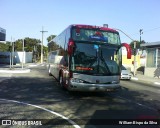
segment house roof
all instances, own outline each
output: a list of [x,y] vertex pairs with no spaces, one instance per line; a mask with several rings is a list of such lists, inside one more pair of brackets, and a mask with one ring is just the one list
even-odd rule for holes
[[152,42],[141,44],[141,47],[160,47],[160,41],[156,41],[158,42]]

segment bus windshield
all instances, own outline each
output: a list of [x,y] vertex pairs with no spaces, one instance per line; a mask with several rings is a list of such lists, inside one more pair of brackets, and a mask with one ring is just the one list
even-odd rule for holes
[[105,43],[120,45],[121,44],[120,42],[120,38],[118,33],[110,31],[106,31],[95,29],[85,29],[81,28],[81,29],[74,28],[72,31],[72,36],[73,40],[80,41],[95,41],[96,38],[97,40],[97,36],[96,35],[100,36],[102,38],[98,38],[100,40],[98,41],[103,41]]
[[71,69],[74,73],[75,72],[87,74],[98,75],[119,75],[120,72],[119,67],[118,65],[120,64],[119,60],[119,49],[111,46],[103,45],[98,45],[94,43],[76,43],[76,47],[73,55],[71,59]]

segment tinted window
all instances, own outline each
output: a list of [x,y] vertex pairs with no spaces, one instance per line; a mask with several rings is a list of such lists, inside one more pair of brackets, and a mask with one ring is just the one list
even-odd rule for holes
[[122,66],[122,70],[127,70],[123,65]]
[[83,43],[76,43],[76,48],[73,56],[72,57],[71,70],[73,71],[92,74],[110,75],[118,75],[119,73],[119,64],[116,53],[119,53],[115,51],[118,49],[114,48],[113,48],[102,45],[89,44]]

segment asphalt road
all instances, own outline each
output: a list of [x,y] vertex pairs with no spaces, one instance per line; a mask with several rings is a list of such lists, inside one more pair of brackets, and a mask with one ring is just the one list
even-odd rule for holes
[[[121,127],[152,128],[157,128],[156,122],[149,122],[150,120],[155,119],[160,119],[160,89],[147,84],[139,84],[138,82],[130,81],[121,81],[122,90],[116,92],[96,93],[81,92],[69,93],[68,91],[61,89],[56,80],[52,76],[48,76],[48,74],[45,66],[39,66],[31,67],[31,72],[23,74],[0,74],[0,117],[1,121],[0,124],[4,124],[2,127],[7,128],[9,127],[4,123],[9,120],[12,125],[8,126],[10,127],[49,127],[62,127],[77,128],[81,127],[86,128],[104,128],[108,127],[110,128],[114,127],[116,128]],[[148,125],[139,125],[145,121],[144,120],[140,122],[138,119],[145,119]],[[132,122],[138,120],[135,125],[128,125]],[[120,121],[127,121],[129,122],[118,122]],[[107,124],[116,124],[118,125],[109,125]],[[118,124],[123,123],[123,125]]]

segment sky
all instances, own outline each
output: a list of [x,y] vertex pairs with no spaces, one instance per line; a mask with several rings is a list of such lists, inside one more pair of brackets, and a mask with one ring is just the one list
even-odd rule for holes
[[[47,45],[47,37],[51,35],[58,35],[66,28],[71,24],[84,24],[98,26],[103,26],[103,24],[108,24],[110,28],[114,28],[119,29],[129,35],[132,39],[136,40],[140,40],[140,34],[139,30],[143,28],[143,33],[141,36],[142,40],[149,42],[153,42],[160,41],[160,0],[0,0],[0,27],[6,29],[6,41],[11,41],[11,36],[13,40],[21,39],[27,37],[34,38],[42,40],[42,25],[45,31],[44,36],[44,45]],[[127,37],[122,33],[120,31],[121,42],[131,43],[129,42],[133,41]]]

